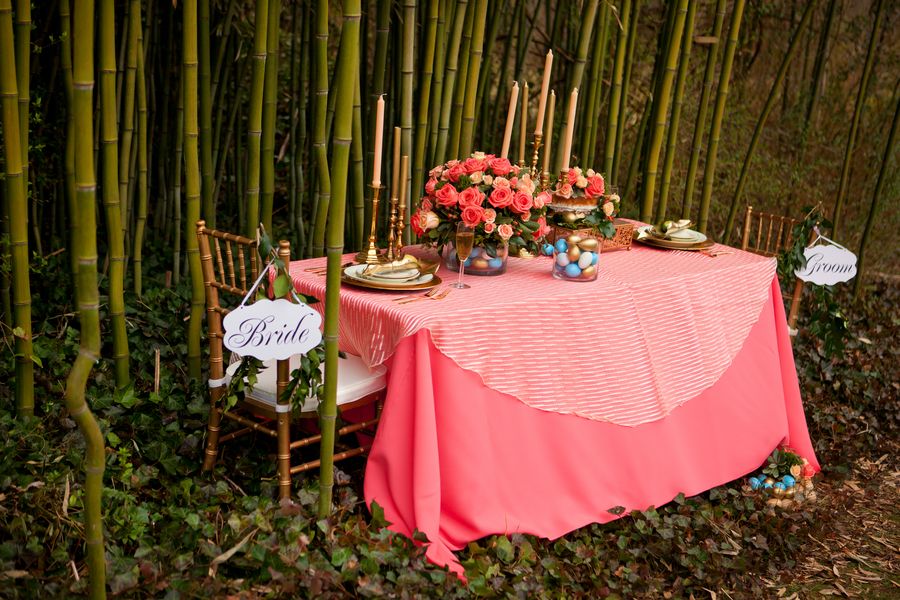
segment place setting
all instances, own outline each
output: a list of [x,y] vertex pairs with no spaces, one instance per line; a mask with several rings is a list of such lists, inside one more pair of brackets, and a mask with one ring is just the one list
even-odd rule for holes
[[715,246],[715,242],[709,238],[705,234],[690,228],[692,222],[686,219],[675,221],[665,221],[658,227],[652,225],[638,226],[634,232],[634,241],[659,249],[674,250],[695,251],[711,256],[728,253],[728,251],[716,251],[710,250]]

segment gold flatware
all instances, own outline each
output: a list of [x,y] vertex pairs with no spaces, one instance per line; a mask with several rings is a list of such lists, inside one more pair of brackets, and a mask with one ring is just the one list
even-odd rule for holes
[[711,257],[715,257],[721,255],[729,254],[733,254],[734,252],[730,250],[702,250],[698,253]]
[[410,297],[409,296],[396,299],[395,300],[399,304],[404,304],[428,298],[431,298],[437,295],[441,292],[441,288],[436,287],[423,294]]

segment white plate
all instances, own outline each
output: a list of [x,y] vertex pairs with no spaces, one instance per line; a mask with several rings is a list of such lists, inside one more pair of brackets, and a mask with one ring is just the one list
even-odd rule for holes
[[707,240],[707,236],[694,230],[684,229],[669,234],[668,237],[674,240],[695,243],[700,243]]
[[359,274],[362,277],[373,280],[378,279],[388,281],[400,281],[407,280],[419,277],[421,272],[416,268],[407,268],[394,271],[386,271],[376,274],[366,274],[364,269],[361,270]]
[[422,285],[430,281],[434,278],[434,274],[423,274],[408,280],[399,280],[395,279],[387,280],[381,278],[367,277],[360,275],[367,265],[351,265],[344,270],[344,274],[349,278],[368,283],[379,282],[390,283],[392,286],[401,287],[409,286],[410,287]]

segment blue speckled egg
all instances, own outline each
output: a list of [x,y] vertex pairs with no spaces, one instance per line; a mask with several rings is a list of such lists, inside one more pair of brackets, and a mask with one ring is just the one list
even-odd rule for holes
[[563,239],[558,239],[555,243],[555,247],[558,252],[563,253],[567,251],[568,247],[567,242]]
[[573,278],[579,277],[581,274],[581,269],[577,263],[568,263],[565,268],[565,272],[568,277]]
[[493,258],[491,258],[488,262],[490,268],[495,269],[499,268],[502,266],[503,262],[501,258],[497,257]]
[[783,483],[781,482],[777,482],[774,484],[774,488],[782,490],[785,490],[787,486]]
[[474,258],[478,257],[482,254],[482,250],[480,248],[474,247],[473,247],[470,254],[470,258]]
[[599,255],[599,253],[594,252],[592,258],[592,265],[596,265],[598,261]]
[[753,490],[757,490],[758,489],[760,485],[760,481],[755,477],[751,477],[747,480],[750,486]]
[[796,482],[794,478],[790,475],[785,475],[782,479],[782,481],[786,487],[790,487],[794,486]]
[[546,243],[542,246],[542,251],[544,255],[549,256],[553,254],[554,247],[552,244]]
[[570,264],[567,254],[563,253],[559,253],[556,257],[556,263],[561,267],[565,267]]
[[471,266],[472,258],[470,257],[471,258],[467,258],[464,263],[464,266],[467,267]]
[[765,480],[762,484],[762,487],[769,489],[773,487],[773,484],[769,482],[765,482]]

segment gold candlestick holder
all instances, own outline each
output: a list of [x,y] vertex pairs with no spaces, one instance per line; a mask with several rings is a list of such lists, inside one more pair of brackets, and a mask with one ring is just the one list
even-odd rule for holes
[[550,173],[547,171],[543,171],[541,175],[540,183],[540,187],[541,191],[547,191],[550,187]]
[[372,211],[370,234],[368,240],[368,247],[360,251],[355,258],[355,262],[359,264],[378,264],[383,262],[383,258],[378,251],[376,241],[376,228],[380,194],[384,186],[371,184],[370,186],[373,190]]
[[534,135],[533,150],[532,161],[530,173],[531,179],[535,180],[539,173],[538,169],[539,153],[542,142],[542,133],[535,133]]
[[406,209],[405,202],[403,203],[399,203],[398,210],[398,217],[396,225],[397,231],[395,237],[395,251],[394,249],[395,260],[399,260],[403,254],[403,234],[405,229]]
[[389,235],[386,257],[388,262],[391,262],[398,258],[395,254],[396,233],[397,219],[398,199],[395,195],[391,200]]

